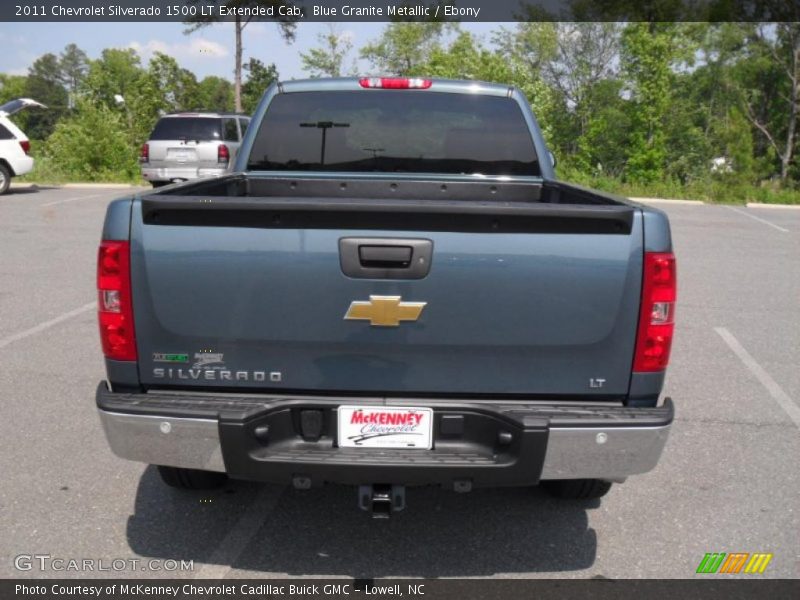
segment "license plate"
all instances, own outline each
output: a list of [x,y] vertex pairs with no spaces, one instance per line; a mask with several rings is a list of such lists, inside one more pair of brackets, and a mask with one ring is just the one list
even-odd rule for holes
[[194,151],[189,149],[183,148],[170,148],[167,153],[167,159],[182,163],[187,162],[194,157]]
[[377,448],[405,448],[430,449],[432,444],[433,409],[428,408],[375,406],[377,407],[357,406],[340,406],[338,410],[338,443],[340,447]]

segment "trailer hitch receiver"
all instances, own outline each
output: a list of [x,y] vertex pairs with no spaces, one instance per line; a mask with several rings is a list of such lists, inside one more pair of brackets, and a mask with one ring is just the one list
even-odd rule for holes
[[371,512],[372,518],[389,518],[392,512],[402,511],[405,507],[405,486],[399,485],[381,484],[359,485],[358,496],[359,507],[363,510]]

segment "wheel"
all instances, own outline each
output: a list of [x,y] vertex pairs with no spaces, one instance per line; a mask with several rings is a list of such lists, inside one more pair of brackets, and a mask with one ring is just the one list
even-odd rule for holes
[[225,484],[228,478],[227,474],[223,473],[189,469],[166,466],[158,466],[159,475],[164,483],[171,487],[184,489],[199,490],[215,489]]
[[607,481],[596,479],[575,479],[573,480],[550,480],[541,482],[542,487],[549,493],[555,497],[563,499],[594,499],[603,497],[611,488],[612,483]]
[[8,167],[0,163],[0,195],[5,194],[8,190],[10,185],[11,179],[11,173]]

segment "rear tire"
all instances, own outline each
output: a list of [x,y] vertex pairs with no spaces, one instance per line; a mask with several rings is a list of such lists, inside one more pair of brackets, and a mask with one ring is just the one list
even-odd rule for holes
[[12,177],[9,168],[2,164],[0,164],[0,195],[4,194],[8,191]]
[[174,488],[194,490],[206,490],[218,488],[225,484],[228,479],[227,474],[223,473],[181,468],[168,466],[158,466],[159,475],[164,483],[169,486]]
[[583,499],[595,499],[603,497],[611,489],[612,483],[607,481],[596,479],[576,479],[572,480],[554,480],[542,481],[541,485],[548,493],[557,498],[578,500]]

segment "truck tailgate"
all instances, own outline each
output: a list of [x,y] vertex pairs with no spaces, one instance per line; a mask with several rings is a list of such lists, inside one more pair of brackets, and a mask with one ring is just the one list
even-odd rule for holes
[[[380,203],[341,220],[327,212],[301,215],[303,202],[279,210],[229,199],[219,211],[196,200],[184,210],[179,203],[166,207],[138,199],[133,205],[131,267],[141,383],[149,387],[318,391],[383,395],[430,394],[614,397],[628,392],[640,300],[643,245],[641,211],[631,207],[576,207],[499,205],[484,215],[478,208],[399,214],[381,211]],[[402,276],[390,278],[354,277],[344,274],[339,242],[344,238],[362,239],[430,241],[430,270],[420,278]],[[389,325],[374,322],[381,314],[374,297],[389,297]],[[610,209],[626,225],[603,226]],[[362,308],[361,318],[345,319],[355,301]],[[400,306],[412,306],[409,313],[398,312]],[[400,314],[407,319],[391,323]]]

